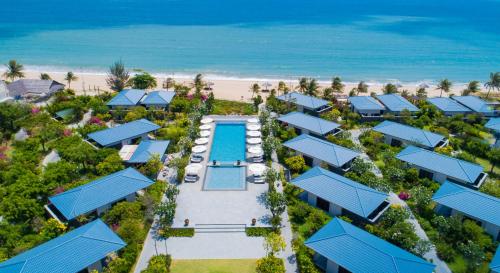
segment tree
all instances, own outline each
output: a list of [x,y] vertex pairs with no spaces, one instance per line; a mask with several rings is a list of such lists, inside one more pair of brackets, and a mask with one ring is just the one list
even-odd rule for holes
[[411,200],[415,202],[415,206],[417,210],[421,213],[428,207],[432,200],[432,192],[429,188],[422,186],[415,186],[417,187],[413,187],[410,191],[411,196]]
[[108,69],[110,70],[107,76],[106,82],[111,89],[118,92],[124,89],[128,84],[130,75],[128,69],[127,71],[125,67],[121,60],[116,62]]
[[43,80],[51,80],[51,78],[49,74],[45,73],[41,73],[40,75],[40,79]]
[[73,72],[69,71],[69,73],[68,71],[65,77],[66,82],[67,80],[68,85],[68,89],[71,89],[71,82],[74,81],[78,80],[78,78]]
[[279,81],[277,91],[278,89],[278,96],[280,92],[284,94],[288,93],[289,89],[289,88],[284,81]]
[[160,254],[160,255],[153,256],[149,261],[147,268],[141,271],[141,273],[169,273],[170,271],[171,260],[171,256],[169,255]]
[[286,159],[285,160],[285,164],[289,167],[292,172],[297,173],[301,172],[306,167],[304,158],[300,155],[296,155],[298,156],[293,156]]
[[265,238],[264,243],[264,248],[266,251],[268,257],[273,257],[277,254],[285,249],[286,245],[286,243],[284,239],[281,235],[274,232],[270,232]]
[[383,90],[382,90],[384,94],[393,94],[398,93],[398,88],[395,84],[389,83],[387,83],[387,84],[383,86]]
[[364,81],[360,81],[357,86],[357,87],[352,90],[355,90],[357,96],[358,95],[360,94],[358,93],[368,93],[368,86]]
[[160,171],[163,166],[163,164],[158,154],[154,154],[147,162],[147,163],[140,167],[140,172],[149,177],[154,177]]
[[281,222],[281,215],[286,209],[286,198],[284,194],[276,191],[268,191],[264,196],[264,204],[267,210],[268,209],[269,209],[272,215],[271,222],[272,226],[276,229],[280,226]]
[[317,96],[317,94],[319,87],[317,82],[316,79],[311,79],[308,81],[307,88],[305,94],[311,96]]
[[466,96],[472,94],[474,94],[480,91],[480,85],[479,81],[470,81],[467,86],[462,92],[462,96]]
[[204,88],[205,84],[203,80],[203,75],[201,74],[197,74],[194,79],[194,85],[195,91],[198,95],[200,93],[203,88]]
[[301,93],[305,93],[305,92],[307,89],[309,84],[309,80],[305,77],[303,77],[299,79],[299,83],[298,88]]
[[124,119],[126,122],[130,122],[136,120],[141,119],[146,117],[148,113],[146,109],[144,107],[140,106],[135,106],[137,107],[133,107],[125,116]]
[[136,75],[131,78],[131,81],[133,88],[140,89],[151,89],[156,87],[157,86],[157,82],[155,77],[146,72],[142,72],[142,73]]
[[169,87],[170,88],[173,88],[175,85],[175,80],[173,78],[169,77],[164,81],[163,86],[168,92]]
[[282,259],[275,257],[266,257],[259,259],[257,262],[256,272],[259,273],[284,273],[286,272],[283,259]]
[[500,148],[494,148],[487,152],[487,154],[488,158],[491,164],[491,166],[490,173],[492,174],[494,170],[495,167],[499,164],[500,164]]
[[446,93],[448,93],[450,90],[452,86],[452,82],[447,79],[442,79],[438,84],[436,89],[441,91],[440,93],[440,97],[442,97],[443,90]]
[[489,97],[490,91],[496,89],[498,92],[500,89],[500,72],[498,72],[492,73],[494,72],[490,73],[490,77],[489,81],[484,84],[485,88],[489,89],[488,90],[486,97],[487,98]]
[[477,271],[481,266],[485,258],[483,249],[476,243],[472,241],[467,241],[467,243],[460,243],[458,246],[459,250],[464,256],[468,262],[467,267],[468,272],[477,272]]
[[96,166],[97,173],[102,176],[110,174],[121,170],[124,169],[123,161],[119,155],[116,152],[109,155],[101,162]]
[[331,87],[335,93],[342,93],[345,86],[342,82],[341,78],[337,76],[332,79]]
[[11,80],[9,81],[13,81],[17,78],[24,78],[25,76],[23,72],[24,66],[16,61],[17,60],[11,60],[5,65],[7,69],[7,70],[3,75],[5,78]]
[[416,91],[416,96],[421,99],[425,99],[427,96],[427,92],[425,87],[419,87]]
[[250,90],[252,93],[252,98],[257,94],[259,94],[260,90],[260,85],[257,83],[255,83],[250,86]]
[[257,97],[252,98],[253,102],[253,104],[256,110],[258,110],[258,106],[263,102],[263,100],[261,96],[262,95],[258,95]]
[[334,90],[332,88],[328,87],[323,89],[323,93],[322,95],[323,99],[328,100],[333,100],[333,94]]

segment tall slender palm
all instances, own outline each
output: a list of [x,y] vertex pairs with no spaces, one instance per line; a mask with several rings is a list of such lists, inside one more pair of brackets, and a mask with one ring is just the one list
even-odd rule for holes
[[319,86],[316,80],[317,79],[310,79],[308,82],[307,88],[306,89],[305,94],[311,96],[317,96],[317,91],[318,93]]
[[498,72],[492,73],[494,72],[490,73],[490,77],[489,81],[484,84],[485,88],[489,89],[488,90],[486,97],[487,98],[488,98],[491,90],[497,89],[497,91],[500,91],[500,72]]
[[342,82],[341,78],[337,76],[332,79],[331,87],[335,93],[342,93],[344,88],[344,84]]
[[109,68],[110,70],[107,77],[106,81],[112,90],[116,91],[120,91],[124,89],[128,84],[129,82],[130,74],[128,70],[127,71],[125,67],[121,60],[116,62]]
[[260,90],[260,85],[257,83],[255,83],[250,86],[250,90],[252,93],[252,98],[257,94],[259,94]]
[[40,79],[43,80],[51,80],[51,78],[49,74],[45,73],[41,73],[40,75]]
[[442,97],[443,90],[446,93],[448,93],[450,90],[452,86],[452,82],[447,79],[442,79],[438,84],[436,89],[441,91],[440,93],[440,97]]
[[203,75],[201,74],[197,74],[194,79],[194,85],[196,93],[200,93],[201,91],[204,87]]
[[360,81],[358,84],[357,88],[356,86],[356,91],[357,91],[356,95],[359,95],[359,93],[367,93],[368,91],[368,86],[364,81]]
[[307,78],[303,77],[299,79],[299,84],[298,88],[301,93],[304,93],[306,91],[309,84],[309,80]]
[[73,72],[69,71],[66,75],[64,80],[66,80],[68,84],[68,89],[71,89],[71,82],[74,81],[78,80],[78,78]]
[[474,94],[480,91],[480,86],[479,81],[472,81],[470,82],[469,82],[466,88],[462,91],[462,95],[465,96],[470,94]]
[[24,76],[25,76],[23,72],[24,66],[16,61],[17,60],[11,60],[5,65],[7,69],[7,70],[3,75],[5,78],[10,80],[13,81],[17,78],[24,78]]
[[284,81],[280,81],[278,84],[278,89],[277,87],[278,95],[280,95],[280,91],[282,93],[286,93],[289,89]]

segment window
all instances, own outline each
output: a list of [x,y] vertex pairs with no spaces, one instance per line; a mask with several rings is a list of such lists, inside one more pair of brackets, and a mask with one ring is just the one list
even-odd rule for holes
[[425,170],[420,170],[419,173],[419,178],[424,179],[422,178],[427,178],[431,180],[433,180],[433,173]]
[[319,197],[317,197],[316,206],[321,209],[328,212],[329,211],[330,203],[326,200],[323,199]]
[[391,142],[391,146],[395,146],[398,147],[402,146],[402,141],[401,141],[397,139],[392,139]]

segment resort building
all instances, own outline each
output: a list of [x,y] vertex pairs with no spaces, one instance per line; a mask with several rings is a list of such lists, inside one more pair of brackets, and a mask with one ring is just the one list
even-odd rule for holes
[[291,112],[276,119],[290,128],[293,128],[298,135],[303,134],[308,134],[319,138],[323,138],[329,135],[333,135],[337,134],[342,131],[339,124],[320,118],[309,115],[299,112]]
[[472,111],[468,108],[454,100],[450,98],[444,97],[437,97],[433,98],[429,98],[425,101],[433,105],[441,111],[442,111],[444,115],[448,116],[452,116],[461,114],[462,115],[466,115],[472,113]]
[[475,113],[477,113],[487,117],[491,117],[498,116],[499,111],[498,113],[493,107],[494,104],[486,101],[476,96],[453,96],[450,98],[470,109]]
[[489,267],[491,271],[491,273],[500,273],[500,245],[499,245],[493,258],[491,262],[490,263]]
[[500,136],[500,118],[491,118],[485,125],[485,127],[491,130],[494,135],[496,140],[494,146],[496,147],[500,147],[500,140],[499,142]]
[[302,198],[310,204],[323,210],[334,216],[346,215],[353,218],[358,218],[363,221],[374,222],[389,208],[390,204],[387,200],[388,194],[381,192],[339,175],[318,167],[315,167],[291,181],[292,184],[304,190]]
[[421,147],[427,149],[433,150],[434,148],[446,146],[448,144],[448,140],[441,135],[417,128],[395,122],[389,121],[384,121],[373,128],[374,132],[375,131],[383,134],[385,138],[385,143],[394,146],[404,146],[413,145]]
[[487,174],[483,172],[483,167],[479,165],[441,154],[414,146],[408,146],[395,157],[401,160],[419,170],[419,178],[427,178],[438,182],[442,184],[446,181],[452,182],[476,189],[478,189],[486,179]]
[[121,149],[119,153],[120,157],[127,163],[132,164],[144,164],[148,162],[154,155],[158,155],[163,163],[165,159],[166,155],[166,151],[168,147],[170,142],[165,140],[143,140],[137,145],[124,145]]
[[24,252],[6,261],[0,263],[0,273],[29,273],[52,272],[68,272],[89,273],[95,270],[101,272],[111,254],[116,252],[126,246],[126,243],[118,236],[103,222],[99,219],[96,220]]
[[277,99],[290,104],[296,105],[297,111],[311,114],[316,116],[323,112],[324,112],[332,108],[331,107],[328,101],[311,96],[304,95],[297,92],[290,92],[292,93],[285,94],[277,97]]
[[314,257],[314,262],[327,273],[343,273],[347,272],[366,273],[382,272],[387,273],[432,273],[436,266],[376,236],[338,218],[334,218],[327,224],[308,239],[305,243],[306,246],[315,252]]
[[148,134],[154,132],[161,127],[145,119],[140,119],[114,127],[102,130],[88,134],[88,138],[94,141],[98,144],[103,147],[109,147],[126,145],[130,144],[137,139],[148,140]]
[[383,115],[386,108],[379,102],[374,98],[370,96],[354,96],[348,98],[348,102],[350,103],[350,107],[351,111],[357,113],[363,117],[379,117]]
[[305,134],[299,136],[284,143],[283,145],[288,148],[295,151],[297,155],[303,156],[307,165],[312,166],[322,166],[326,165],[328,169],[341,174],[349,170],[354,159],[360,155],[360,153],[349,149],[315,137]]
[[486,232],[492,236],[494,240],[500,240],[500,199],[450,182],[445,182],[434,195],[432,199],[437,203],[436,211],[440,214],[447,216],[457,215],[474,220],[484,228]]
[[144,90],[134,89],[127,89],[120,92],[109,101],[108,100],[107,106],[108,106],[113,109],[118,107],[123,108],[130,108],[139,105],[139,103],[144,96],[145,95],[145,91]]
[[64,89],[65,85],[53,80],[27,79],[20,79],[11,83],[7,86],[10,96],[16,99],[36,99],[48,97],[56,92]]
[[392,114],[396,116],[400,116],[401,112],[405,110],[407,110],[412,114],[413,114],[419,111],[419,109],[407,100],[400,95],[398,94],[389,94],[385,95],[379,95],[375,97],[385,106],[387,110],[386,112]]
[[136,197],[136,192],[151,186],[154,182],[140,173],[136,170],[132,168],[128,168],[109,175],[105,176],[83,185],[55,195],[49,198],[50,204],[45,206],[48,212],[56,219],[60,221],[70,221],[82,215],[89,215],[98,216],[109,209],[115,204],[121,201],[134,201]]
[[141,104],[148,108],[149,109],[155,109],[159,110],[166,109],[171,102],[175,95],[175,92],[171,91],[152,91],[147,94],[141,102]]

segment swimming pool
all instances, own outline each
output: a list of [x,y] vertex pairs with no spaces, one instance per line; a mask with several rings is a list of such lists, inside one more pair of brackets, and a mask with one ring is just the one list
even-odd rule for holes
[[234,162],[238,160],[243,161],[245,160],[245,154],[246,129],[244,123],[224,123],[216,123],[213,142],[212,143],[210,155],[210,161],[216,160],[222,162]]
[[215,167],[207,167],[204,186],[204,190],[246,190],[246,167],[223,166],[219,166]]

